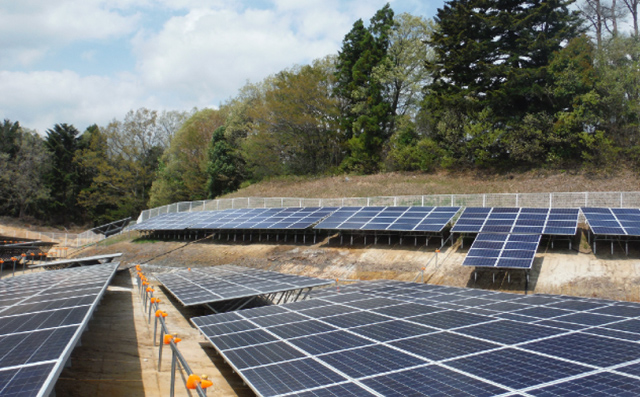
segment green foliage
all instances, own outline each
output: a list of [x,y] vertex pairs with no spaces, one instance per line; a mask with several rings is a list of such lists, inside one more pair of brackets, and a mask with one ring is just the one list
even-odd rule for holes
[[150,193],[149,206],[155,207],[181,201],[203,200],[208,196],[206,188],[207,180],[207,165],[209,161],[207,148],[215,130],[224,124],[225,120],[223,115],[219,110],[205,109],[195,113],[188,119],[184,123],[171,139],[170,144],[158,162],[157,176],[152,185]]
[[51,155],[52,166],[45,177],[47,185],[51,193],[47,211],[54,223],[66,224],[72,220],[80,220],[80,209],[77,205],[77,197],[81,189],[80,182],[80,174],[77,165],[74,161],[79,142],[79,132],[73,125],[64,124],[57,124],[46,132],[45,145]]
[[588,166],[598,169],[605,169],[614,164],[617,156],[620,151],[619,148],[615,147],[613,140],[606,137],[604,131],[598,130],[593,133],[589,133],[583,132],[581,135],[581,143],[583,147],[582,153],[582,157]]
[[343,99],[344,103],[341,126],[347,140],[346,145],[349,154],[342,164],[343,170],[367,173],[375,172],[379,166],[382,148],[389,135],[389,126],[392,116],[392,109],[385,91],[386,87],[374,72],[386,64],[391,32],[394,25],[392,8],[387,4],[372,17],[369,28],[365,28],[362,20],[358,20],[343,41],[343,45],[338,57],[336,68],[337,83],[335,93]]
[[431,86],[425,107],[437,114],[450,107],[465,112],[469,110],[480,111],[488,107],[494,111],[494,117],[501,119],[519,119],[528,113],[536,113],[540,111],[554,112],[554,105],[544,93],[547,84],[546,69],[553,53],[561,49],[562,43],[577,36],[580,22],[576,14],[568,9],[569,2],[561,0],[540,1],[536,0],[451,0],[438,10],[436,21],[438,27],[433,34],[430,42],[438,57],[428,65],[436,82]]
[[439,165],[441,160],[445,153],[431,138],[420,138],[416,132],[413,124],[408,122],[406,118],[401,118],[398,129],[390,139],[388,151],[385,161],[385,168],[389,171],[421,171],[430,172],[435,170]]
[[243,180],[243,161],[236,154],[225,136],[225,127],[219,127],[213,134],[209,148],[208,155],[209,161],[207,169],[208,180],[207,181],[207,191],[211,199],[237,190]]
[[5,118],[3,122],[0,126],[0,153],[6,154],[11,158],[15,157],[19,150],[19,137],[21,132],[21,128],[19,122],[12,122]]
[[158,166],[158,162],[172,134],[170,124],[162,123],[157,112],[142,108],[134,112],[130,111],[122,121],[114,120],[106,127],[92,132],[88,147],[78,156],[81,166],[94,176],[89,187],[82,190],[79,195],[79,202],[96,223],[103,224],[129,216],[137,216],[141,210],[145,209],[149,198],[149,192]]
[[8,148],[7,152],[0,151],[0,184],[4,190],[0,198],[0,210],[5,214],[13,215],[22,218],[28,215],[37,216],[43,216],[40,207],[48,202],[50,190],[44,183],[44,176],[48,173],[51,166],[50,154],[46,149],[43,141],[37,133],[22,129],[17,122],[12,124],[5,119],[5,125],[11,126],[11,134],[5,134],[4,138]]
[[241,146],[243,157],[252,176],[258,179],[279,175],[293,174],[302,175],[323,173],[338,164],[341,158],[337,121],[339,111],[337,99],[331,95],[334,82],[333,78],[334,66],[332,57],[315,62],[311,65],[285,70],[267,79],[261,88],[261,92],[251,108],[247,110],[247,116],[251,121],[248,126],[249,131]]

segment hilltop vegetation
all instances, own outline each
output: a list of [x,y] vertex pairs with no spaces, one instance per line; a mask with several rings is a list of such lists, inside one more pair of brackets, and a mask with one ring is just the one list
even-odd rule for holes
[[[0,211],[13,216],[30,215],[54,223],[85,222],[102,223],[138,214],[142,209],[180,201],[216,198],[263,180],[291,180],[335,176],[327,182],[337,188],[346,175],[366,175],[390,172],[416,172],[412,176],[436,180],[451,171],[483,176],[489,183],[442,181],[443,189],[410,183],[386,191],[384,185],[358,195],[406,194],[462,193],[474,186],[484,191],[512,191],[508,184],[494,183],[507,171],[517,180],[534,175],[556,175],[567,169],[582,176],[557,185],[557,190],[637,190],[638,183],[631,171],[640,165],[640,43],[638,39],[637,2],[582,1],[578,11],[569,10],[571,2],[559,0],[517,0],[511,1],[449,0],[433,20],[408,14],[396,15],[388,4],[375,13],[367,23],[359,19],[345,36],[340,51],[302,66],[294,66],[245,87],[216,109],[197,109],[187,112],[138,109],[104,126],[91,125],[82,134],[74,126],[62,123],[47,130],[44,138],[15,121],[5,120],[0,127]],[[584,174],[612,172],[618,182],[595,182]],[[551,183],[522,183],[513,189],[534,191]],[[625,17],[625,9],[634,28],[629,34],[617,30]],[[242,195],[257,195],[258,187],[243,190]],[[575,188],[566,188],[571,180],[582,181]],[[310,194],[280,192],[279,196]],[[334,195],[354,195],[336,190]],[[380,180],[399,177],[381,175]]]

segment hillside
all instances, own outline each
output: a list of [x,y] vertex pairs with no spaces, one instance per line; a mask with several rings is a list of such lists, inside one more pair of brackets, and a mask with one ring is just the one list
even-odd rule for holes
[[595,174],[583,171],[564,172],[560,171],[539,170],[521,173],[510,173],[500,174],[471,172],[442,172],[430,174],[418,173],[383,173],[365,176],[297,177],[276,178],[250,185],[221,198],[250,197],[315,197],[322,198],[387,196],[402,195],[459,194],[494,193],[562,192],[631,191],[640,190],[640,174],[629,169],[622,168],[612,173]]

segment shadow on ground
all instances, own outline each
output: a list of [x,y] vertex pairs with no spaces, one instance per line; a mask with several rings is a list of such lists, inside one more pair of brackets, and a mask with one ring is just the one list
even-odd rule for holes
[[129,271],[121,271],[116,274],[95,311],[81,339],[81,344],[74,349],[69,360],[70,366],[63,370],[56,384],[55,391],[58,396],[126,396],[130,397],[145,396],[134,318],[131,289],[132,285]]

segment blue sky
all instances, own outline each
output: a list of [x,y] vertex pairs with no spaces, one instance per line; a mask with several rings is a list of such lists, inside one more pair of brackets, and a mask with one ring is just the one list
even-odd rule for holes
[[[337,52],[345,35],[359,17],[366,21],[388,1],[372,0],[132,0],[0,0],[0,116],[43,133],[57,123],[70,123],[82,131],[90,124],[105,125],[113,119],[122,119],[128,111],[144,107],[156,110],[184,110],[217,106],[235,95],[247,81],[256,82],[283,69]],[[396,0],[389,2],[396,13],[407,12],[432,19],[444,0]]]

